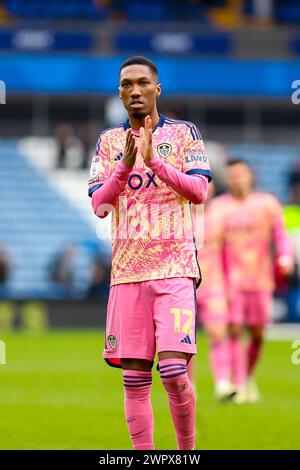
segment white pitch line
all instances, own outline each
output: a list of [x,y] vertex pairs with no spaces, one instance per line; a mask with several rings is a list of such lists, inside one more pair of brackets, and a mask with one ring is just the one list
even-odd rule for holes
[[294,323],[292,324],[274,324],[269,326],[267,330],[267,334],[266,336],[268,341],[292,341],[296,339],[300,339],[300,323]]

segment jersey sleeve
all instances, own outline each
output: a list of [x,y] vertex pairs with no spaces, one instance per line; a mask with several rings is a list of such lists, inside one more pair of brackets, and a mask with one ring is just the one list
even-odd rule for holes
[[88,184],[88,193],[91,198],[93,193],[93,192],[102,186],[103,184],[111,174],[110,153],[110,149],[107,135],[105,133],[101,133],[97,143],[95,152],[92,160],[90,172],[90,178]]
[[190,123],[187,126],[187,131],[185,137],[184,147],[183,152],[183,173],[190,175],[203,175],[207,177],[210,182],[212,177],[210,166],[205,147],[204,143],[199,130],[194,124]]

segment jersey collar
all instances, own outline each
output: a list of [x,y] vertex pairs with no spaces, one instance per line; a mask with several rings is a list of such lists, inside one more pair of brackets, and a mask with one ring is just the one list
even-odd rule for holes
[[[159,127],[163,127],[165,121],[165,117],[161,114],[159,114],[159,121],[155,128],[154,127],[153,132]],[[126,119],[128,120],[122,123],[122,124],[125,131],[130,128],[131,128],[129,121],[129,119]]]

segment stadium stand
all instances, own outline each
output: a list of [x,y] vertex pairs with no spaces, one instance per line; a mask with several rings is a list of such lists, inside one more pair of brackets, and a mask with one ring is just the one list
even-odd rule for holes
[[98,221],[92,212],[86,190],[88,175],[88,160],[97,139],[94,134],[84,149],[85,159],[73,153],[65,166],[57,164],[57,128],[63,122],[72,127],[74,140],[82,140],[80,128],[89,122],[98,131],[110,126],[105,109],[117,95],[119,65],[129,54],[145,54],[157,61],[163,92],[158,106],[162,113],[197,123],[206,142],[216,181],[222,183],[224,160],[230,155],[240,156],[250,161],[256,173],[259,187],[278,196],[283,203],[288,203],[289,171],[300,156],[299,137],[300,112],[298,83],[299,70],[300,39],[296,26],[300,13],[300,3],[295,0],[259,2],[254,1],[140,0],[48,0],[0,0],[0,81],[7,86],[7,105],[1,106],[0,125],[1,218],[0,223],[0,251],[8,255],[9,265],[8,281],[0,289],[0,295],[15,298],[67,298],[71,292],[50,282],[51,266],[71,246],[75,247],[76,255],[73,296],[83,298],[90,287],[91,259],[109,254],[107,243],[98,241],[101,233],[107,237],[109,221]]
[[34,0],[29,0],[25,2],[21,0],[8,0],[5,2],[8,13],[12,16],[24,19],[44,19],[53,20],[84,19],[103,20],[107,17],[105,8],[102,8],[100,3],[97,3],[92,0],[66,0],[62,2],[59,0],[52,0],[45,2]]
[[256,6],[254,1],[235,2],[215,0],[208,1],[186,0],[154,0],[150,1],[130,0],[123,2],[119,0],[66,0],[62,2],[58,0],[49,0],[45,2],[41,0],[5,0],[4,3],[7,13],[10,17],[24,19],[75,20],[103,21],[109,18],[131,22],[138,21],[157,21],[161,22],[174,21],[197,21],[201,23],[217,22],[226,25],[234,26],[237,22],[246,18],[256,20],[267,20],[280,23],[295,24],[300,20],[300,8],[298,0],[280,0],[268,2],[269,6],[260,8]]
[[234,155],[236,155],[248,160],[255,170],[257,177],[258,186],[264,190],[272,193],[278,197],[283,203],[287,203],[288,187],[288,175],[293,164],[300,159],[300,146],[276,145],[257,145],[242,144],[238,145],[232,145],[230,148],[230,152]]
[[[0,189],[1,218],[0,223],[1,245],[7,248],[13,269],[7,288],[11,297],[18,298],[38,297],[45,298],[67,297],[71,295],[61,287],[50,282],[49,277],[50,265],[62,250],[70,244],[74,245],[78,255],[75,264],[75,288],[72,295],[83,297],[89,285],[90,263],[93,254],[99,250],[104,254],[110,252],[104,242],[100,244],[96,236],[97,219],[93,216],[86,193],[87,170],[55,169],[55,143],[48,138],[44,139],[31,137],[18,141],[1,141],[0,146],[1,157],[0,162],[0,170],[3,182]],[[286,203],[289,170],[300,156],[300,146],[283,146],[239,144],[228,146],[227,151],[229,155],[236,155],[246,158],[253,166],[257,176],[258,186],[277,195],[282,201]],[[209,149],[213,147],[208,143]]]
[[64,247],[73,244],[78,254],[75,265],[75,296],[82,297],[88,287],[90,262],[93,252],[98,249],[101,254],[101,248],[91,225],[81,215],[75,206],[62,197],[60,193],[53,188],[45,176],[35,168],[19,153],[16,141],[0,142],[1,157],[0,162],[1,183],[0,190],[0,208],[1,218],[0,222],[1,244],[7,249],[12,266],[12,274],[7,286],[7,296],[14,298],[26,298],[30,297],[49,298],[64,297],[65,293],[61,286],[55,286],[49,280],[49,266]]

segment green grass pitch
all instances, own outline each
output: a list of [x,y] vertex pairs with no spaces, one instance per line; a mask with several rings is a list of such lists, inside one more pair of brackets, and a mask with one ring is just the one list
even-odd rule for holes
[[[7,364],[0,367],[0,449],[132,449],[123,415],[122,375],[120,370],[111,368],[99,357],[103,342],[103,332],[91,331],[52,331],[40,335],[12,332],[0,335],[0,339],[6,343]],[[293,365],[291,361],[291,342],[268,342],[257,372],[257,378],[263,398],[260,404],[244,405],[220,404],[213,399],[213,386],[208,364],[206,341],[201,334],[198,339],[197,374],[197,449],[299,449],[300,383],[300,365]],[[176,449],[175,438],[168,407],[167,397],[160,383],[159,375],[155,369],[152,396],[155,418],[155,441],[157,449]]]

